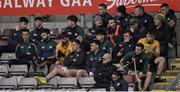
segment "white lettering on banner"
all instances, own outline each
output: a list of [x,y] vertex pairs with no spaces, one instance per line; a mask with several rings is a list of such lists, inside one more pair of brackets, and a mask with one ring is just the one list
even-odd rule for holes
[[13,7],[11,0],[5,0],[4,3],[3,8],[5,8],[9,6],[10,8],[14,8]]
[[64,7],[76,6],[80,6],[78,7],[83,6],[92,6],[92,0],[83,0],[83,2],[80,1],[82,0],[60,0],[60,5],[62,5]]
[[27,8],[29,6],[32,8],[34,5],[34,0],[23,0],[24,7]]
[[48,0],[49,3],[49,7],[52,7],[52,0]]
[[70,5],[70,1],[68,0],[60,0],[60,4],[61,2],[62,6],[67,7],[71,6]]
[[47,0],[47,2],[44,0],[22,0],[22,2],[21,4],[20,2],[21,0],[4,0],[4,2],[1,1],[3,0],[0,0],[0,8],[26,8],[31,7],[29,8],[36,7],[52,7],[52,1],[54,0]]
[[76,5],[81,6],[80,0],[73,0],[72,5],[73,6],[75,6],[75,4],[78,4]]
[[89,4],[89,6],[92,6],[92,4],[91,0],[84,0],[83,5],[84,6],[86,6],[86,4]]
[[[106,8],[108,9],[112,9],[110,8],[116,7],[122,5],[124,5],[128,7],[128,5],[140,4],[154,2],[159,1],[157,0],[107,0],[105,1],[112,3]],[[152,5],[153,7],[153,4],[150,5]],[[146,4],[146,5],[147,5],[148,4]],[[154,6],[155,4],[156,5],[155,3]]]
[[21,7],[23,6],[18,4],[18,0],[15,0],[15,8],[23,8]]
[[44,0],[38,0],[37,3],[36,7],[40,7],[41,4],[43,7],[46,7],[45,2]]

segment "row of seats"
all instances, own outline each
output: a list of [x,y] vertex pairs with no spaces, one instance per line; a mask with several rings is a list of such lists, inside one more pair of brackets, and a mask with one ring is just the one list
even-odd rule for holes
[[54,89],[58,88],[59,89],[66,88],[70,88],[74,89],[78,88],[78,83],[80,84],[82,88],[87,88],[92,87],[95,82],[93,78],[94,77],[83,77],[79,78],[71,77],[67,78],[63,77],[58,77],[58,76],[51,79],[51,81],[50,79],[46,85],[42,85],[38,84],[35,78],[33,77],[26,78],[22,76],[12,76],[14,77],[6,78],[1,78],[0,83],[0,89],[45,89],[49,88]]
[[91,90],[87,91],[87,89],[35,89],[37,90],[29,89],[23,89],[13,90],[9,89],[1,91],[2,92],[13,92],[11,91],[15,92],[106,92],[106,89],[104,88],[95,88],[93,89],[89,89]]
[[[87,88],[92,87],[95,82],[93,77],[82,77],[78,78],[74,77],[70,78],[62,77],[57,76],[48,81],[49,82],[45,85],[39,85],[35,79],[34,78],[35,76],[40,75],[39,73],[35,74],[35,73],[32,74],[29,72],[28,71],[27,65],[11,65],[9,68],[9,65],[5,64],[1,65],[0,66],[0,89],[9,89],[7,88],[14,89],[21,89],[28,88],[32,89],[45,88],[77,88],[80,86],[77,84],[80,84],[82,88]],[[123,76],[126,81],[128,81],[129,85],[134,87],[135,79],[135,77],[134,76],[130,76],[127,75]]]

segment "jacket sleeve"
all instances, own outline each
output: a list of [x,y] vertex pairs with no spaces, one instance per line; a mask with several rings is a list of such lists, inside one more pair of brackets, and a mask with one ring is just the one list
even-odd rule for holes
[[91,66],[89,58],[89,55],[87,55],[85,67],[88,72],[91,72]]
[[143,68],[143,72],[142,70],[143,74],[145,74],[147,73],[148,65],[148,61],[149,63],[148,59],[149,60],[147,55],[145,55],[144,58],[144,63],[145,61]]
[[96,71],[94,73],[94,80],[97,81],[101,80],[105,77],[101,74],[103,73],[99,73],[102,71],[97,71],[100,69],[96,69]]
[[70,66],[71,62],[71,58],[70,57],[72,53],[71,53],[65,58],[64,65],[66,66]]
[[16,51],[15,52],[17,59],[19,59],[19,60],[27,57],[27,54],[22,53],[20,49],[21,45],[19,43],[16,47]]
[[116,66],[112,65],[112,67],[111,65],[109,70],[102,73],[102,76],[107,77],[111,77],[112,73],[117,70]]
[[35,57],[39,57],[38,52],[38,50],[35,44],[32,44],[32,48],[33,47],[31,51],[32,55],[33,58],[35,55]]
[[18,42],[13,40],[13,33],[9,35],[7,40],[9,45],[15,45],[16,44],[17,46]]
[[86,59],[86,53],[82,51],[79,53],[79,57],[75,59],[77,59],[77,62],[74,62],[73,65],[76,66],[83,66],[84,63]]

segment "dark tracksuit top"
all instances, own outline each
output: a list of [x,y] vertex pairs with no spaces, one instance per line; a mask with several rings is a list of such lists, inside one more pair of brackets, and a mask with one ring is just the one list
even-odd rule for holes
[[141,16],[135,17],[138,18],[140,24],[144,26],[142,27],[145,27],[147,31],[153,28],[154,28],[154,21],[152,16],[146,13],[145,13]]
[[45,41],[41,41],[41,42],[38,46],[39,55],[41,59],[42,60],[48,59],[46,58],[54,55],[55,55],[56,44],[58,44],[56,42],[51,39]]
[[87,54],[86,63],[86,70],[89,72],[95,72],[97,65],[101,64],[102,60],[102,58],[101,60],[102,56],[106,53],[103,51],[99,51],[95,54],[94,52],[89,52],[91,53]]
[[18,60],[23,64],[30,64],[30,61],[32,61],[33,57],[38,57],[38,54],[36,45],[33,43],[30,42],[26,43],[21,43],[17,45],[15,53]]
[[41,39],[41,34],[44,29],[42,26],[40,29],[34,29],[31,33],[31,39],[37,46],[39,44],[42,38]]
[[[123,64],[125,65],[131,62],[133,57],[134,58],[135,58],[136,65],[137,71],[142,72],[144,74],[146,74],[147,70],[148,63],[148,59],[147,54],[144,53],[146,52],[144,52],[139,55],[135,55],[135,54],[134,50],[133,52],[130,52],[124,56]],[[124,69],[129,70],[135,71],[134,64],[132,63]]]
[[94,79],[96,82],[94,85],[95,88],[106,88],[106,90],[110,90],[109,87],[110,89],[111,77],[112,73],[117,70],[116,66],[115,66],[111,64],[113,63],[109,62],[105,64],[99,64],[96,69],[94,75]]
[[[131,39],[129,42],[118,43],[114,49],[114,51],[113,51],[113,61],[114,61],[114,63],[116,62],[116,63],[119,62],[120,60],[123,56],[126,55],[127,53],[134,51],[134,48],[135,48],[135,44],[137,44]],[[122,50],[122,52],[121,52],[123,55],[122,56],[117,56],[118,53]],[[123,50],[122,49],[123,49]]]
[[80,49],[78,52],[73,52],[68,55],[65,59],[64,65],[69,69],[85,69],[86,54],[86,52]]
[[115,81],[111,81],[111,86],[113,86],[116,92],[117,91],[128,91],[128,88],[129,86],[127,81],[123,79],[119,79]]
[[23,42],[21,34],[22,34],[21,30],[17,31],[15,31],[11,34],[9,35],[7,41],[8,41],[8,45],[9,49],[12,49],[10,50],[14,52],[16,48],[16,47],[19,43]]
[[79,36],[84,37],[84,29],[78,25],[77,24],[74,28],[66,27],[64,30],[64,32],[67,32],[70,38],[70,40],[78,39],[76,38]]

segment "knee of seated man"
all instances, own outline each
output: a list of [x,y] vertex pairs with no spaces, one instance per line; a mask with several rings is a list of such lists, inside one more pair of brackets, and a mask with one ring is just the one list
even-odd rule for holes
[[152,74],[149,70],[146,74],[146,76],[151,76]]

